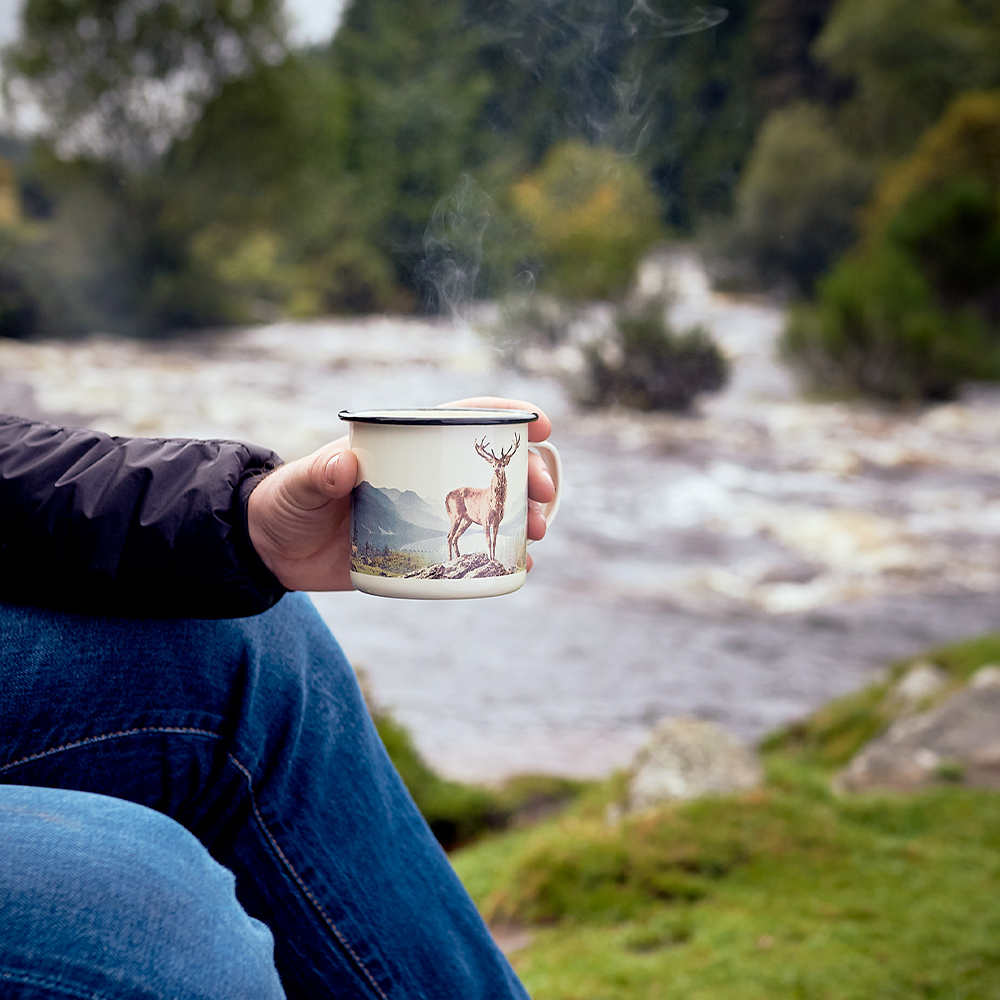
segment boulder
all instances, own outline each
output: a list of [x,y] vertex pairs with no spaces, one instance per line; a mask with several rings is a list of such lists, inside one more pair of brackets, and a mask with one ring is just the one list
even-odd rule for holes
[[887,790],[901,791],[912,790],[946,781],[982,787],[1000,788],[1000,667],[989,665],[976,672],[966,687],[952,695],[932,709],[898,719],[881,735],[864,746],[836,780],[836,787],[846,791]]
[[949,682],[949,674],[940,667],[929,662],[919,661],[910,666],[901,679],[894,684],[887,696],[887,707],[893,715],[911,714],[919,709],[929,707],[926,703],[942,692]]
[[723,728],[712,722],[690,718],[667,719],[659,723],[635,759],[629,784],[628,808],[632,811],[648,808],[668,801],[694,799],[702,796],[726,794],[755,788],[763,781],[763,769],[754,751],[737,743]]

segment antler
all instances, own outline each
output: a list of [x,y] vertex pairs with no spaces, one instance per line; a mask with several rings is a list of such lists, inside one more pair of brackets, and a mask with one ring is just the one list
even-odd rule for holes
[[503,450],[501,454],[500,461],[506,462],[516,451],[519,445],[519,435],[516,435],[512,446],[509,452],[507,450]]
[[509,451],[504,449],[498,458],[491,448],[487,451],[485,446],[486,442],[485,435],[482,442],[476,441],[475,446],[476,452],[483,458],[495,465],[500,466],[506,465],[507,462],[517,449],[520,442],[519,435],[516,435],[512,446]]
[[500,461],[490,448],[488,452],[485,447],[486,441],[486,436],[483,437],[482,442],[476,441],[475,445],[475,449],[478,455],[483,458],[492,463],[496,463]]

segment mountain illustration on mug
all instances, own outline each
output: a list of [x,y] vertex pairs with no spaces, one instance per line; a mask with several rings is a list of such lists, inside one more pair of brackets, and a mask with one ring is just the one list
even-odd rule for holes
[[[513,443],[498,454],[486,437],[474,442],[475,453],[493,468],[487,486],[462,485],[450,490],[442,499],[422,496],[413,491],[376,487],[364,480],[352,492],[352,570],[369,575],[437,579],[501,576],[526,570],[527,504],[523,492],[514,494],[515,509],[508,509],[507,466],[520,446],[520,436],[515,436]],[[465,534],[475,524],[484,530]],[[459,538],[466,553],[460,553]]]

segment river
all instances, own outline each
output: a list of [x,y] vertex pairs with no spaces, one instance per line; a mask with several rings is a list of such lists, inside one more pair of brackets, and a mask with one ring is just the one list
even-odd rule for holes
[[898,414],[863,404],[804,402],[773,353],[783,314],[774,302],[714,294],[693,256],[676,255],[649,262],[642,279],[648,288],[668,281],[676,291],[675,322],[708,324],[732,361],[731,384],[689,416],[577,411],[563,387],[578,360],[573,350],[526,352],[514,371],[487,337],[452,321],[389,317],[280,323],[153,344],[96,337],[74,343],[0,343],[0,406],[124,434],[218,436],[255,440],[293,458],[344,432],[337,410],[383,405],[426,405],[467,395],[496,394],[533,400],[552,415],[566,473],[562,509],[549,537],[532,548],[536,566],[520,593],[482,601],[406,602],[349,594],[316,594],[314,599],[355,665],[365,671],[375,698],[411,729],[421,750],[436,768],[457,778],[492,781],[522,770],[593,776],[626,764],[658,718],[686,713],[716,720],[747,741],[869,680],[892,658],[916,656],[925,646],[1000,627],[1000,401],[996,389],[975,388],[956,403]]

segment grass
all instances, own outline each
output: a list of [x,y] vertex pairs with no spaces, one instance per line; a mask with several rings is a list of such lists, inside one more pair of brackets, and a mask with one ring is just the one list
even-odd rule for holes
[[[1000,1000],[1000,793],[960,787],[945,775],[940,785],[915,795],[836,796],[830,789],[830,775],[889,720],[884,695],[906,665],[897,663],[883,683],[829,705],[804,722],[765,741],[766,784],[757,792],[664,807],[614,823],[610,808],[621,800],[623,776],[585,790],[566,811],[533,826],[492,835],[453,854],[454,865],[488,920],[532,928],[533,942],[511,958],[534,1000],[748,1000],[786,998],[825,1000]],[[925,658],[942,666],[958,684],[985,662],[1000,662],[1000,635],[930,651]]]
[[498,788],[486,788],[445,779],[436,774],[421,757],[407,731],[387,713],[377,710],[372,714],[381,739],[415,802],[442,846],[448,851],[468,843],[489,832],[507,828],[552,811],[573,799],[583,787],[582,783],[563,778],[541,775],[521,775],[513,777]]

